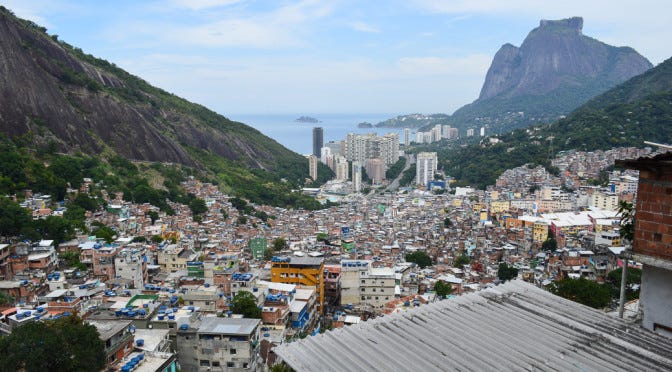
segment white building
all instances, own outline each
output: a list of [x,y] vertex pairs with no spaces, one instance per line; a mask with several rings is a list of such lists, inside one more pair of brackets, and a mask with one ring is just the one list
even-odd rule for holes
[[404,128],[404,144],[405,146],[409,146],[410,144],[410,128]]
[[143,258],[141,251],[133,249],[127,248],[123,249],[116,255],[114,264],[115,272],[115,277],[131,281],[135,289],[143,288],[147,277],[146,263]]
[[353,161],[352,166],[352,178],[353,192],[357,192],[361,191],[362,187],[362,168],[361,163],[357,161]]
[[379,138],[375,133],[363,134],[358,134],[350,133],[346,136],[344,153],[345,157],[348,161],[358,161],[363,163],[368,159],[378,158],[382,160],[387,164],[393,164],[397,162],[399,158],[399,137],[397,133],[389,133]]
[[312,179],[315,180],[317,179],[318,159],[316,155],[311,155],[308,157],[309,163],[309,174]]
[[349,178],[349,169],[347,160],[342,156],[338,156],[335,161],[335,166],[336,180],[343,181],[347,181]]
[[437,170],[438,162],[437,152],[422,152],[417,155],[416,166],[416,183],[419,185],[426,186],[428,182],[434,179],[434,176]]
[[613,193],[598,192],[594,192],[590,199],[590,206],[595,207],[606,210],[613,211],[618,210],[619,206],[619,199],[617,194]]
[[386,303],[395,298],[395,276],[394,269],[390,268],[371,268],[371,261],[365,260],[341,260],[341,304],[366,305],[374,307],[381,307]]

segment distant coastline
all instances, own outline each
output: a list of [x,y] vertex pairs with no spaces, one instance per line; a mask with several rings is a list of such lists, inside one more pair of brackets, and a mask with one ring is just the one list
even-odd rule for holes
[[357,125],[358,128],[372,128],[374,127],[372,123],[366,122],[362,122]]
[[321,123],[321,121],[316,118],[308,116],[301,116],[296,119],[295,118],[295,122],[304,123]]

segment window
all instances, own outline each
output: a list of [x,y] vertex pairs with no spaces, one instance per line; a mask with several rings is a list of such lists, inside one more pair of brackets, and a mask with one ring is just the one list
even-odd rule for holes
[[375,300],[379,300],[379,296],[378,298],[376,295]]
[[249,368],[249,364],[246,362],[247,363],[243,363],[243,368],[245,369]]
[[366,299],[365,296],[361,296],[361,300],[364,301]]
[[365,284],[365,280],[361,280],[361,284]]
[[227,362],[227,367],[229,368],[231,368],[235,367],[235,363],[233,362]]
[[220,362],[218,361],[213,361],[212,364],[213,367],[218,367],[220,366]]
[[232,348],[231,350],[230,348],[230,354],[237,354],[237,350]]
[[209,360],[200,360],[200,366],[210,366],[210,364]]
[[373,288],[372,291],[375,292],[376,292],[376,288]]

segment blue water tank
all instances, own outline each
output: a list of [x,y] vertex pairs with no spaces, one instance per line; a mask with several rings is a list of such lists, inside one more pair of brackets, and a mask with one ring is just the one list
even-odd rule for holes
[[180,325],[180,330],[188,330],[189,327],[188,324],[184,324]]
[[170,314],[169,316],[168,314],[168,318],[169,320],[173,320],[175,319],[175,315],[174,314]]
[[164,321],[165,316],[166,315],[158,315],[158,320],[162,321],[163,319]]
[[140,347],[144,346],[144,339],[138,339],[136,340],[136,344],[139,348]]

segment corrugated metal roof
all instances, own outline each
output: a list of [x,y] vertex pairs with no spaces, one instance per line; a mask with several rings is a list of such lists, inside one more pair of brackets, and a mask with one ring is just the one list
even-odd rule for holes
[[378,318],[279,346],[273,350],[296,371],[373,371],[498,370],[642,370],[672,370],[672,340],[602,312],[554,295],[522,281],[512,281],[494,288],[434,303],[406,312]]

